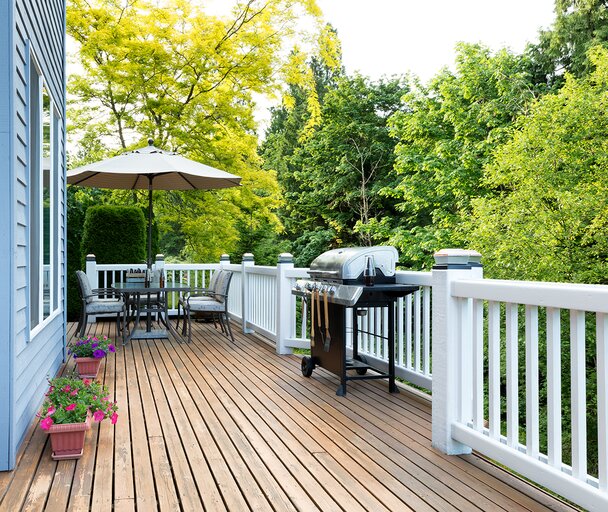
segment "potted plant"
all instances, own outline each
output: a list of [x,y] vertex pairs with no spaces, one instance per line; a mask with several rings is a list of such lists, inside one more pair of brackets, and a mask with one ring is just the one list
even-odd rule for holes
[[71,343],[68,351],[74,358],[80,378],[90,378],[92,379],[96,377],[102,360],[106,357],[109,352],[115,352],[116,349],[111,340],[106,336],[100,338],[93,336],[79,339]]
[[58,377],[49,381],[49,388],[41,411],[37,416],[41,418],[40,427],[51,435],[52,458],[56,460],[81,458],[83,452],[85,433],[90,428],[91,420],[99,422],[108,417],[114,425],[118,418],[116,402],[111,401],[106,387],[89,379],[81,379],[66,377]]

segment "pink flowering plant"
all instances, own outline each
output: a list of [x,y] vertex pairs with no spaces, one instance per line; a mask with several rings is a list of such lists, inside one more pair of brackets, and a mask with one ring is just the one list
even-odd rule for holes
[[99,359],[106,357],[109,352],[115,352],[116,348],[111,339],[106,336],[99,338],[95,336],[90,336],[86,337],[80,338],[71,343],[69,347],[68,353],[73,355],[74,358],[83,357],[91,357]]
[[111,401],[107,388],[92,380],[66,377],[57,377],[49,381],[49,388],[41,411],[37,416],[41,418],[40,425],[42,430],[48,430],[54,424],[81,423],[86,421],[87,413],[91,413],[94,420],[99,422],[106,418],[110,418],[112,424],[115,424],[118,418],[116,401]]

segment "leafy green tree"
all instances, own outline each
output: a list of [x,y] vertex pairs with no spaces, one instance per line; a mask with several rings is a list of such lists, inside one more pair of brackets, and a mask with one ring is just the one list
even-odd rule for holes
[[494,149],[510,139],[515,119],[526,110],[535,96],[526,58],[504,50],[493,53],[482,45],[459,44],[457,48],[456,71],[442,70],[426,87],[414,79],[411,92],[405,97],[406,108],[394,114],[391,120],[392,134],[398,138],[395,169],[399,177],[396,186],[383,189],[383,195],[394,200],[400,215],[399,224],[392,232],[390,240],[402,252],[402,262],[418,267],[430,264],[433,253],[442,247],[459,246],[465,243],[460,227],[471,213],[471,199],[492,193],[491,188],[481,180],[484,166],[492,161]]
[[373,83],[361,76],[325,76],[318,83],[323,84],[320,120],[313,132],[303,132],[302,127],[306,125],[305,101],[301,98],[293,110],[275,111],[270,133],[263,147],[262,155],[267,158],[266,165],[276,163],[280,170],[278,176],[284,195],[285,205],[281,211],[287,237],[293,242],[293,250],[299,264],[307,264],[315,256],[332,246],[341,245],[370,245],[379,239],[377,226],[390,217],[390,203],[377,193],[391,183],[391,172],[394,160],[394,142],[388,133],[387,120],[401,105],[400,99],[405,91],[402,80],[394,79]]
[[[71,0],[68,5],[67,32],[78,43],[78,60],[82,72],[71,75],[69,90],[74,99],[70,112],[75,132],[93,151],[96,132],[114,151],[142,144],[151,136],[157,146],[177,151],[189,157],[243,177],[241,188],[222,192],[186,194],[176,205],[168,204],[181,194],[155,193],[155,211],[161,227],[177,223],[187,239],[180,256],[200,259],[232,249],[237,240],[236,222],[250,209],[255,209],[269,226],[279,227],[274,211],[278,203],[278,189],[274,173],[262,170],[257,153],[256,127],[253,116],[255,94],[273,95],[280,80],[286,76],[306,88],[312,78],[302,63],[308,54],[303,48],[307,45],[331,63],[337,47],[331,32],[322,24],[319,10],[314,0],[250,0],[237,2],[229,17],[220,18],[206,14],[202,8],[183,0],[148,1],[140,0],[125,3],[119,0]],[[313,25],[307,34],[299,32],[296,20],[306,14]],[[212,229],[198,216],[202,213],[212,213]],[[309,99],[309,108],[314,111],[314,101]],[[183,207],[186,198],[190,208]]]
[[472,216],[464,231],[470,244],[482,252],[488,273],[494,277],[591,283],[608,283],[608,243],[605,235],[608,224],[608,121],[605,108],[608,91],[608,51],[598,48],[590,53],[590,60],[596,68],[590,76],[579,80],[567,75],[564,87],[557,93],[544,96],[534,105],[529,114],[520,118],[514,138],[497,151],[495,161],[484,171],[483,186],[494,191],[494,195],[473,200]]
[[527,51],[533,62],[533,72],[539,82],[547,81],[551,85],[562,86],[564,78],[564,72],[568,72],[574,76],[581,77],[591,72],[593,67],[587,55],[590,48],[600,45],[604,46],[608,45],[608,0],[555,0],[555,7],[556,18],[552,27],[547,30],[541,30],[539,35],[540,39],[539,43],[528,47]]

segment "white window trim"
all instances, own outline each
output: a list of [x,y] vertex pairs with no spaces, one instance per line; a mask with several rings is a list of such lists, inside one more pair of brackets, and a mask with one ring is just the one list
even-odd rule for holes
[[[44,209],[43,205],[44,197],[44,152],[41,148],[38,154],[38,168],[41,173],[37,200],[40,206],[38,210],[39,241],[38,298],[38,324],[31,328],[31,314],[27,315],[29,331],[28,341],[32,341],[45,327],[60,315],[60,305],[63,299],[60,276],[54,276],[61,269],[61,255],[57,259],[57,268],[55,268],[55,251],[60,249],[59,237],[55,220],[59,221],[61,211],[57,211],[61,202],[58,194],[60,174],[59,149],[59,134],[55,132],[55,117],[58,121],[58,127],[62,121],[62,117],[46,82],[37,58],[28,40],[27,51],[29,58],[29,65],[34,67],[39,79],[38,96],[38,134],[41,145],[44,137],[43,128],[43,90],[45,90],[49,100],[49,163],[50,167],[49,186],[49,196],[51,203],[51,210],[48,215],[49,231],[49,315],[44,318]],[[31,253],[33,240],[31,234],[31,221],[32,209],[31,204],[29,208],[30,221],[28,222],[30,231],[28,237],[28,253]],[[56,302],[54,289],[56,281],[59,288]],[[32,116],[30,112],[28,122],[32,123]],[[31,290],[28,294],[28,301],[31,301]],[[28,256],[28,266],[33,264]],[[35,143],[29,139],[29,144]],[[29,287],[33,286],[30,280]]]

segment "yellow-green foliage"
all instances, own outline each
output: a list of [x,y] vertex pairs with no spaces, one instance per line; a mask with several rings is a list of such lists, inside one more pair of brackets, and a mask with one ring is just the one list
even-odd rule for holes
[[[72,127],[82,144],[78,157],[79,161],[86,160],[93,151],[99,156],[97,140],[111,141],[112,152],[145,144],[146,138],[153,138],[156,146],[177,151],[185,156],[241,176],[243,185],[237,189],[211,193],[192,193],[179,199],[180,194],[157,194],[155,198],[156,218],[161,226],[178,223],[187,239],[184,257],[201,260],[231,251],[236,242],[238,221],[245,216],[272,226],[281,227],[274,213],[279,201],[275,174],[262,170],[257,153],[256,123],[254,119],[255,95],[276,95],[285,78],[304,87],[313,86],[306,67],[300,65],[312,51],[334,61],[337,44],[322,23],[320,11],[314,0],[255,0],[236,2],[230,16],[218,17],[205,13],[204,4],[178,0],[124,2],[117,0],[69,0],[66,31],[78,44],[77,58],[82,71],[70,77],[69,91],[74,99],[70,113]],[[306,33],[298,27],[303,16],[309,19]]]
[[596,70],[584,80],[567,76],[565,84],[558,93],[546,95],[536,102],[529,115],[519,118],[518,129],[510,142],[497,151],[494,163],[486,168],[483,180],[496,192],[496,196],[474,200],[474,211],[467,236],[473,245],[482,252],[489,272],[496,277],[599,283],[606,283],[608,272],[608,244],[606,234],[608,226],[608,118],[606,114],[608,103],[608,50],[598,48],[589,55]]

